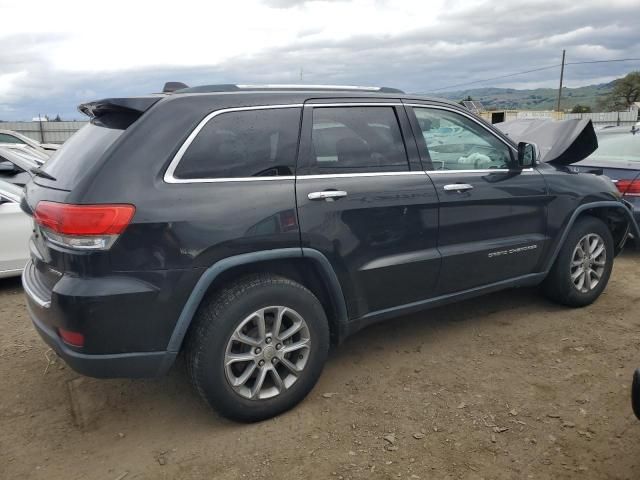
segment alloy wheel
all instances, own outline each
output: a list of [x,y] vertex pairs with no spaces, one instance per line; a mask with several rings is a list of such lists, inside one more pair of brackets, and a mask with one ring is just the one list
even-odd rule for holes
[[590,233],[581,238],[574,249],[570,267],[570,275],[575,288],[582,293],[586,293],[591,291],[597,287],[605,270],[606,262],[606,249],[604,241],[600,235],[594,233]]
[[251,400],[261,400],[275,397],[290,388],[300,377],[308,361],[311,348],[311,341],[309,329],[303,317],[291,308],[280,306],[268,306],[252,313],[241,322],[228,340],[224,360],[226,378],[233,390],[241,396]]

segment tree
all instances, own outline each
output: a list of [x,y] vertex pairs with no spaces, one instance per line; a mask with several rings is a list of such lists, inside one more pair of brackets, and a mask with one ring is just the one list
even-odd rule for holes
[[613,84],[613,91],[603,99],[602,106],[611,110],[624,110],[628,109],[636,102],[640,101],[640,71],[636,71],[628,74],[624,77],[614,81]]
[[591,113],[592,111],[591,107],[577,104],[572,108],[571,113]]
[[60,122],[62,121],[60,116],[61,115],[57,114],[53,121],[56,122]]

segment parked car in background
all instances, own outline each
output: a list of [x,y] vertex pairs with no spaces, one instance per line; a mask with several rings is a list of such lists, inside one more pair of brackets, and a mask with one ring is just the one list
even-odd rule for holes
[[19,186],[23,188],[33,175],[32,170],[39,168],[42,164],[39,159],[26,152],[25,150],[8,148],[0,146],[0,179]]
[[43,150],[34,148],[28,145],[16,144],[8,144],[0,144],[0,148],[12,151],[20,155],[27,156],[31,157],[35,159],[41,164],[49,159],[53,152]]
[[289,409],[302,400],[318,380],[331,345],[375,322],[506,288],[539,285],[550,299],[575,308],[593,303],[607,286],[615,256],[623,249],[629,230],[639,232],[630,210],[608,178],[569,171],[566,165],[583,159],[597,147],[590,121],[552,125],[550,148],[539,157],[532,143],[516,142],[457,104],[385,88],[297,86],[252,87],[216,85],[179,90],[173,94],[99,100],[79,106],[92,120],[78,132],[29,181],[22,206],[36,224],[30,244],[31,258],[22,277],[33,324],[46,343],[78,372],[99,377],[142,377],[163,374],[183,351],[193,384],[206,401],[228,417],[246,421],[265,419]]
[[13,184],[0,180],[0,278],[3,278],[20,275],[29,258],[29,239],[33,230],[33,225],[29,216],[24,213],[20,207],[23,189]]
[[598,149],[585,159],[570,166],[570,168],[575,171],[605,175],[612,179],[623,198],[633,205],[635,218],[640,222],[640,128],[635,126],[614,127],[603,129],[596,132],[598,140]]
[[57,151],[60,147],[60,145],[47,143],[41,143],[17,132],[9,130],[0,129],[0,145],[6,144],[23,145],[27,145],[32,148],[50,152]]

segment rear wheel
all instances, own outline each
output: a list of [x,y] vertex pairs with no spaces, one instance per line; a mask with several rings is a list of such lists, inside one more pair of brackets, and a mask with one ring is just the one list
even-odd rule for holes
[[596,217],[584,216],[577,220],[568,235],[549,274],[543,284],[543,290],[546,295],[553,300],[572,307],[580,307],[590,304],[596,300],[607,285],[612,270],[614,254],[613,238],[606,224]]
[[316,297],[303,286],[286,278],[268,275],[258,275],[245,278],[206,301],[199,311],[188,340],[187,362],[192,382],[204,399],[224,416],[241,421],[257,421],[271,417],[291,408],[303,399],[316,383],[325,362],[329,345],[329,330],[324,310]]

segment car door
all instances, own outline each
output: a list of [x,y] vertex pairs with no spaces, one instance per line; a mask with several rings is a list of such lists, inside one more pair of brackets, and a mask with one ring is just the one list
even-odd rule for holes
[[440,199],[438,248],[443,260],[437,290],[439,294],[448,294],[515,278],[536,272],[539,266],[541,255],[548,241],[546,226],[547,187],[542,175],[533,168],[521,169],[516,166],[516,151],[510,143],[488,125],[461,109],[437,104],[431,105],[412,104],[408,106],[410,119],[415,132],[419,150]]
[[21,209],[19,204],[21,189],[13,185],[0,181],[0,277],[11,276],[19,273],[27,262],[29,257],[28,243],[32,230],[32,224],[30,219]]
[[296,191],[302,246],[320,251],[329,260],[340,281],[351,319],[424,299],[434,295],[440,262],[437,246],[437,197],[434,187],[421,166],[406,114],[400,102],[334,102],[326,100],[306,103],[304,108],[296,184]]

